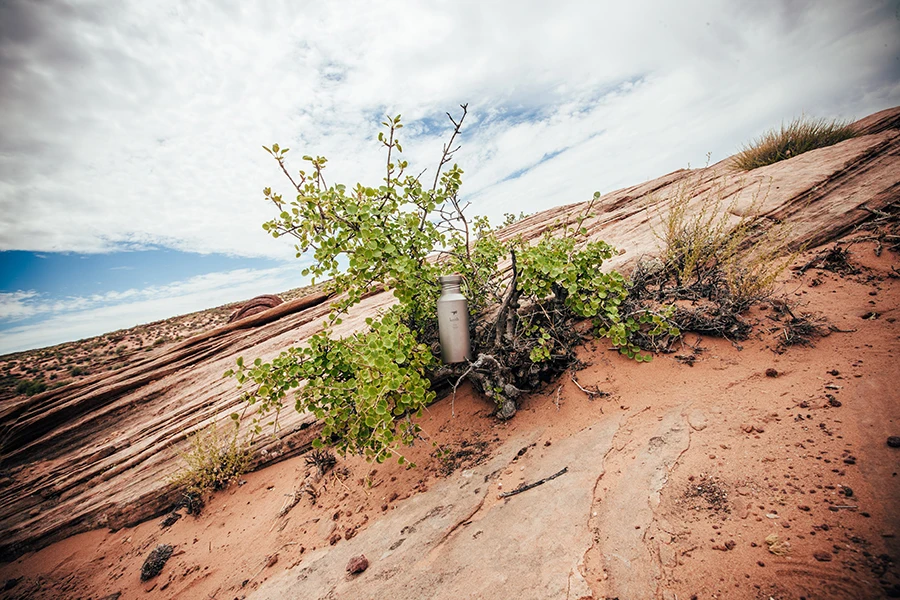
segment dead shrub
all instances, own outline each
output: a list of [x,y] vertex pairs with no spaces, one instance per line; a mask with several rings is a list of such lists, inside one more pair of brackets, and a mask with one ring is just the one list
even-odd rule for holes
[[[675,306],[665,317],[680,332],[689,331],[734,340],[745,340],[753,328],[740,315],[755,303],[768,298],[774,293],[776,281],[797,254],[788,247],[789,229],[759,215],[759,209],[768,191],[761,185],[755,192],[748,208],[740,212],[736,208],[736,199],[728,199],[728,181],[705,187],[700,178],[686,180],[669,199],[654,230],[660,241],[659,257],[639,263],[632,275],[624,312],[629,315],[644,311],[657,311],[666,306]],[[636,334],[633,341],[643,349],[665,352],[678,337],[672,336],[650,339]]]

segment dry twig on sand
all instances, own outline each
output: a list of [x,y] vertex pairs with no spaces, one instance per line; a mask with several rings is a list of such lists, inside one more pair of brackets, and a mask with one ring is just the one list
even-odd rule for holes
[[569,467],[565,467],[558,472],[552,475],[527,485],[524,484],[511,491],[499,494],[499,498],[507,498],[521,493],[541,485],[566,473]]

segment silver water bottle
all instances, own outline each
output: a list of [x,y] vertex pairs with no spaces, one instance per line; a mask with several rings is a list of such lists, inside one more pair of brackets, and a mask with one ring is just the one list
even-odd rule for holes
[[441,294],[437,302],[437,311],[442,359],[445,364],[452,364],[472,359],[469,332],[469,323],[467,301],[459,289],[463,278],[459,275],[438,277],[442,287]]

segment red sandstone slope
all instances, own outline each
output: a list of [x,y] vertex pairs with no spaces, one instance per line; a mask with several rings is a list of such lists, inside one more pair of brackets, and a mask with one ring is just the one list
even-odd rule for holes
[[[111,376],[103,375],[23,400],[6,401],[0,409],[3,472],[0,490],[0,555],[7,559],[79,532],[97,528],[128,526],[164,512],[175,500],[175,491],[167,483],[187,434],[233,411],[241,401],[232,381],[220,377],[239,355],[270,359],[288,345],[300,343],[315,331],[328,309],[325,296],[317,295],[278,306],[155,353],[143,362]],[[759,209],[774,221],[790,223],[794,244],[816,246],[837,238],[871,216],[871,212],[897,201],[900,190],[900,109],[888,110],[860,121],[864,136],[741,175],[732,172],[725,161],[704,169],[684,170],[603,196],[598,216],[585,223],[591,234],[627,251],[609,266],[626,270],[641,254],[652,254],[657,247],[650,223],[680,189],[701,190],[717,186],[729,206],[734,199],[735,218],[760,198],[760,185],[767,189]],[[296,453],[308,443],[311,418],[291,413],[282,420],[285,434],[278,443],[265,439],[255,460],[258,467]],[[535,237],[585,206],[576,204],[542,212],[510,227],[507,233]],[[364,317],[390,304],[391,296],[383,292],[366,299],[342,325],[344,332],[360,327]]]

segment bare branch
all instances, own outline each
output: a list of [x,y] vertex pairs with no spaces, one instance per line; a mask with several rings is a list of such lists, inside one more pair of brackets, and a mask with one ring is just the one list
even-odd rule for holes
[[515,324],[515,312],[518,307],[518,298],[520,293],[517,287],[518,271],[517,273],[516,254],[514,249],[510,249],[512,265],[512,277],[507,290],[507,293],[501,306],[495,325],[495,343],[498,347],[502,344],[504,332],[510,340],[513,340]]
[[519,487],[511,491],[499,494],[499,498],[507,498],[531,489],[558,477],[566,473],[569,467],[564,467],[562,470],[552,475],[539,480],[533,483],[519,486]]
[[447,114],[451,122],[454,126],[454,130],[448,143],[444,146],[442,156],[436,171],[432,191],[436,191],[441,171],[444,165],[450,161],[454,152],[459,149],[459,145],[455,150],[450,150],[455,140],[461,129],[464,120],[467,114],[467,103],[459,105],[463,111],[462,116],[458,123],[448,112]]
[[277,161],[281,169],[290,181],[296,190],[298,194],[302,194],[301,187],[302,184],[305,183],[305,177],[301,176],[301,183],[299,184],[295,181],[286,168],[283,158],[278,158]]

